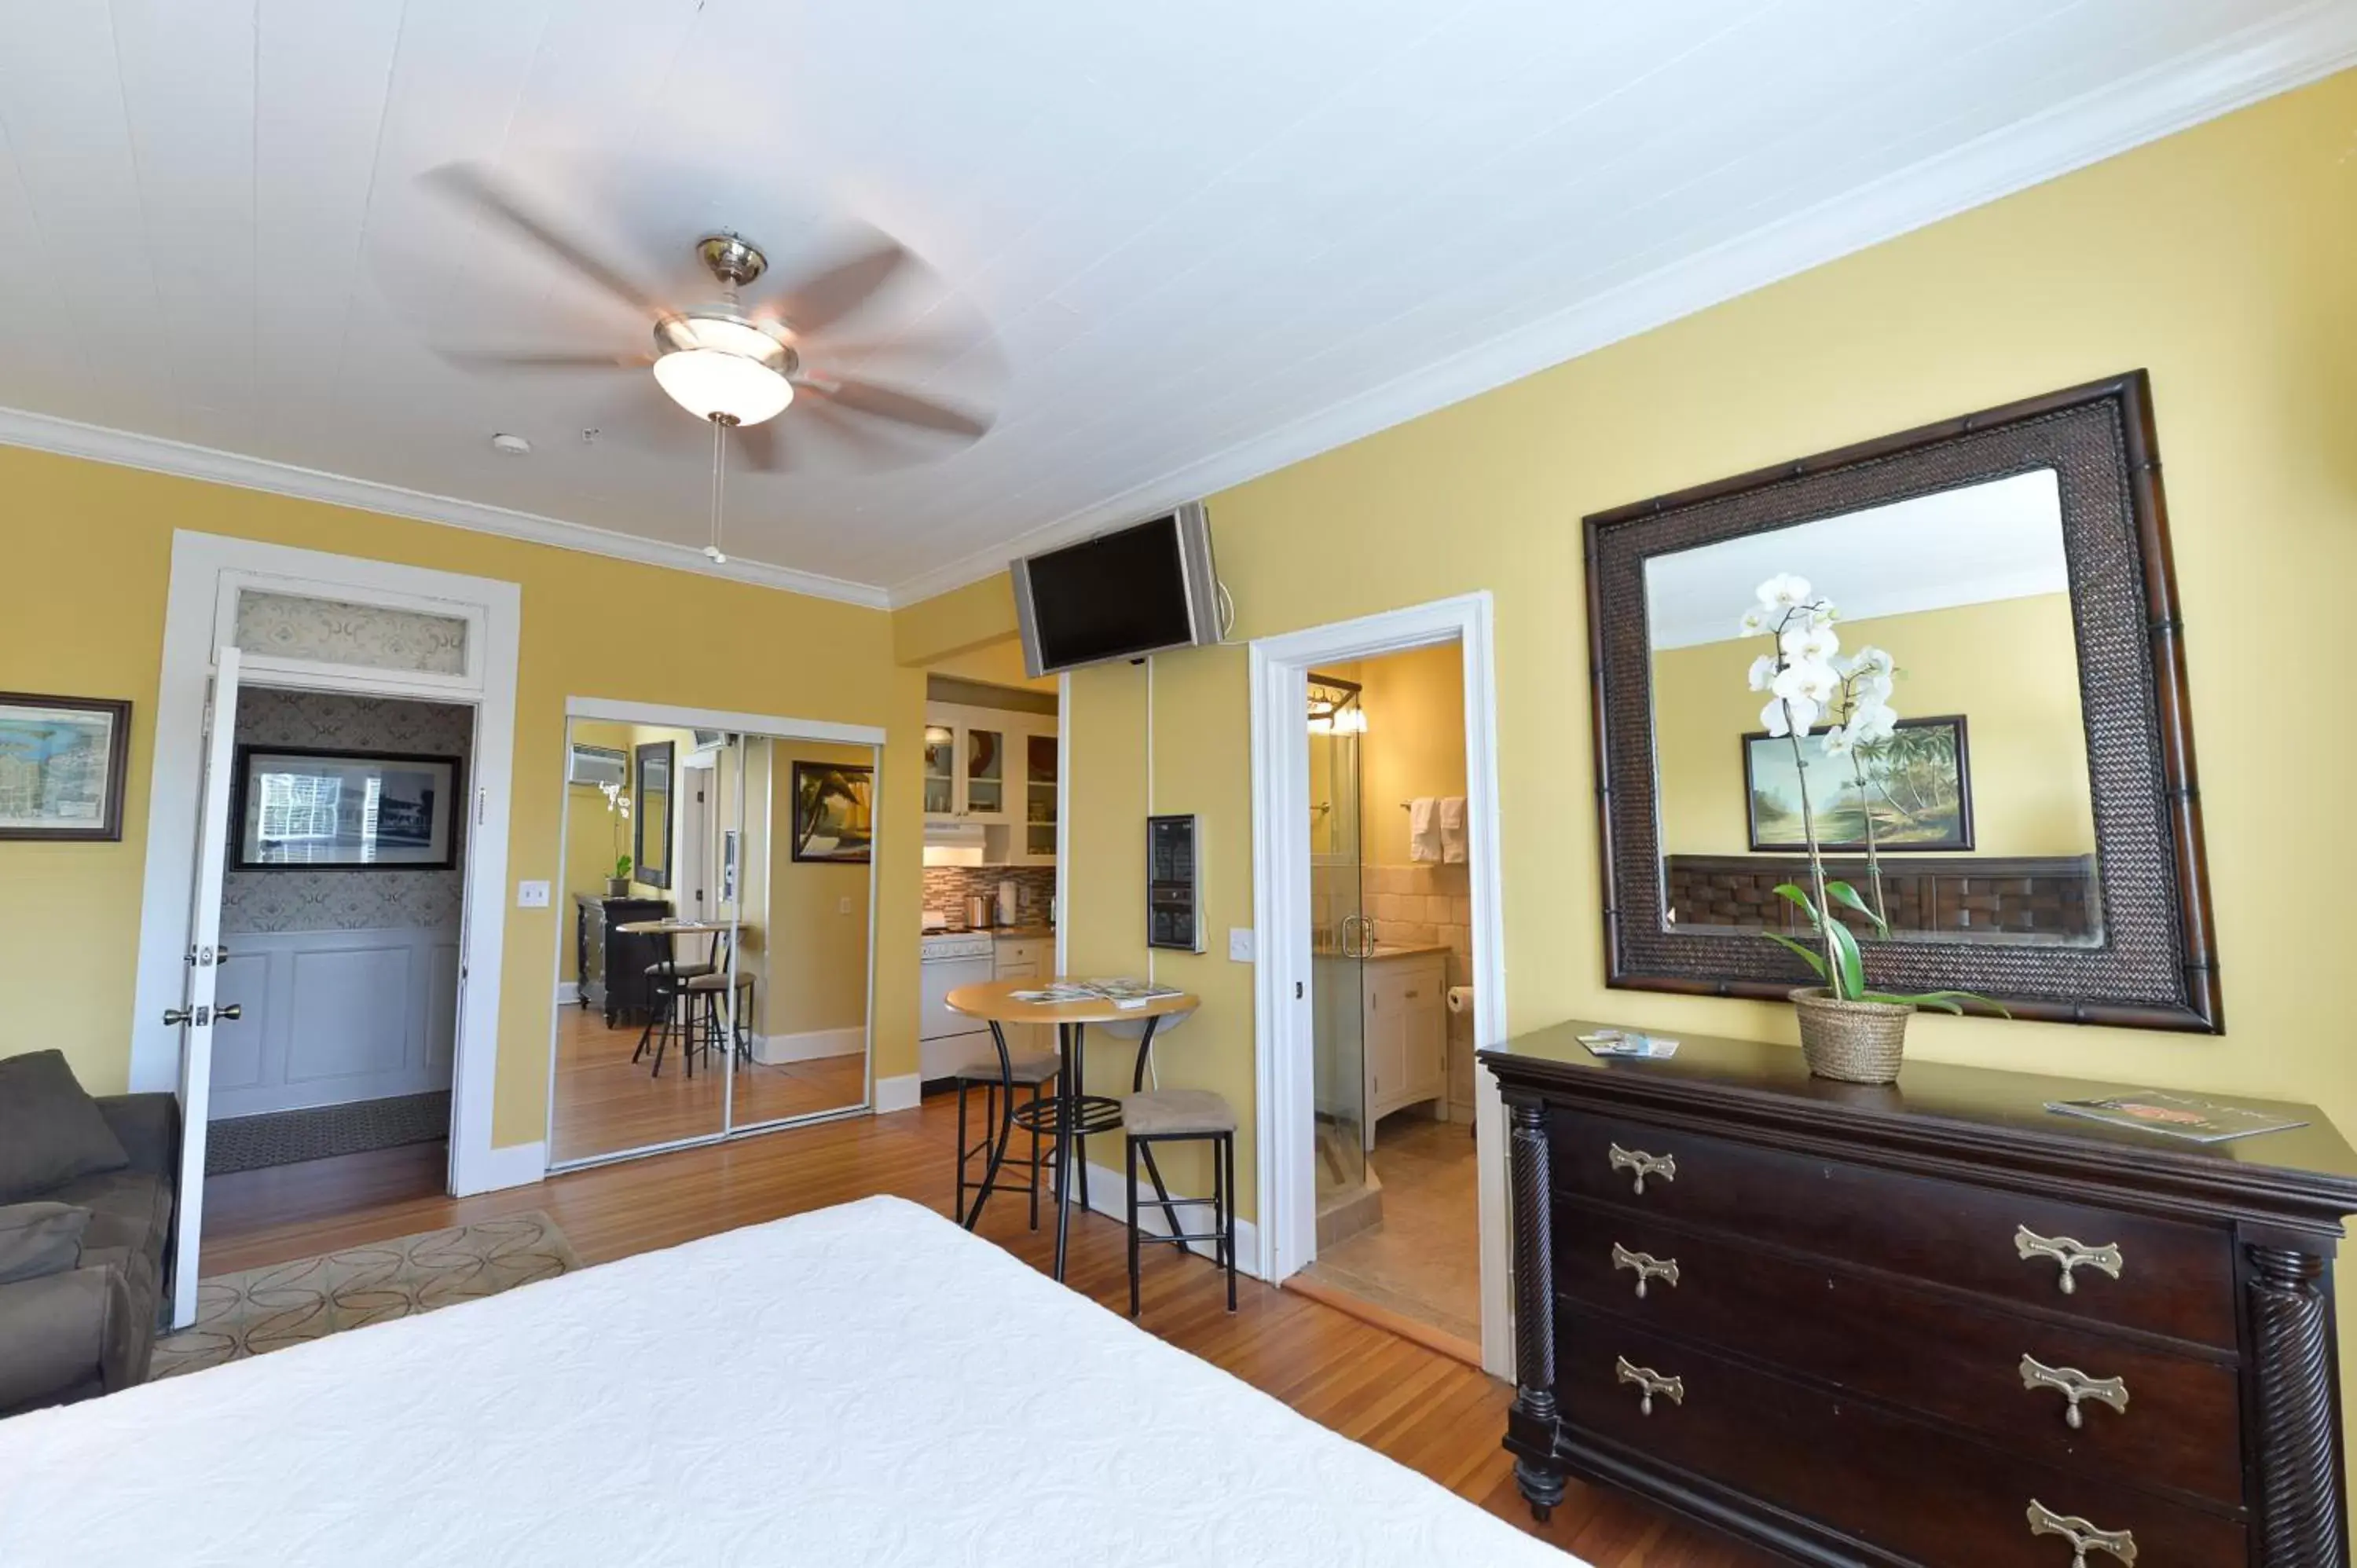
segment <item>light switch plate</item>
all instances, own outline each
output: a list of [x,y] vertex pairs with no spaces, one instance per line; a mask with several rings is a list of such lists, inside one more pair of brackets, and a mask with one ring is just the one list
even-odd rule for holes
[[847,916],[853,912],[853,900],[848,897],[842,897],[838,902],[838,914]]
[[1228,955],[1232,961],[1250,963],[1256,961],[1255,929],[1249,928],[1231,928],[1228,936]]
[[522,880],[517,884],[516,906],[521,908],[544,908],[549,907],[551,899],[551,882],[544,880]]

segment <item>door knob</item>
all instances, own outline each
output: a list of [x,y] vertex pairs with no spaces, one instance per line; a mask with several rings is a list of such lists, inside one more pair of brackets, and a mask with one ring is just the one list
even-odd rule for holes
[[190,1021],[191,1014],[187,1008],[167,1008],[163,1015],[163,1022],[167,1026],[176,1026],[185,1025]]
[[235,1021],[242,1018],[242,1004],[231,1004],[216,1006],[213,1015],[216,1021]]

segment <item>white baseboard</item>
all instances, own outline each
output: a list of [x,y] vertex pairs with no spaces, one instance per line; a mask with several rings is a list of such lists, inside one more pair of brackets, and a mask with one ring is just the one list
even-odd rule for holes
[[866,1050],[866,1031],[863,1025],[779,1036],[752,1036],[750,1048],[755,1060],[764,1065],[777,1065],[841,1056],[857,1056]]
[[875,1079],[872,1099],[874,1112],[879,1115],[917,1109],[920,1103],[922,1080],[919,1073]]
[[[1092,1161],[1088,1165],[1090,1209],[1119,1223],[1125,1222],[1125,1172],[1109,1169]],[[1254,1222],[1238,1218],[1235,1222],[1238,1274],[1257,1278],[1258,1240]],[[1163,1209],[1140,1204],[1141,1229],[1148,1235],[1168,1236],[1173,1228]],[[1211,1229],[1211,1211],[1209,1208],[1183,1212],[1182,1224],[1188,1230]],[[1141,1197],[1152,1197],[1152,1188],[1141,1164],[1140,1185]],[[1171,1197],[1182,1199],[1195,1195],[1173,1187]]]
[[546,1144],[542,1141],[529,1144],[493,1147],[464,1163],[465,1168],[458,1173],[458,1197],[536,1184],[545,1178],[547,1172]]
[[579,984],[577,981],[565,981],[555,986],[554,1000],[559,1006],[577,1004],[579,1000]]

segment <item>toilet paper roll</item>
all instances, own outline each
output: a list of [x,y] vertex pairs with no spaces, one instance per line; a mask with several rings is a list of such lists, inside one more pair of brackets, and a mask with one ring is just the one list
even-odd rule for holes
[[1467,1015],[1472,1012],[1474,1004],[1473,990],[1470,986],[1458,985],[1447,988],[1446,1004],[1448,1012],[1453,1015]]

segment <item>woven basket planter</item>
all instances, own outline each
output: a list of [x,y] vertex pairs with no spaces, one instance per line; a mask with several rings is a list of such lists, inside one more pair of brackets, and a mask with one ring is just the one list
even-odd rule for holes
[[1803,1057],[1811,1074],[1842,1081],[1867,1084],[1887,1084],[1896,1080],[1902,1064],[1906,1028],[1913,1008],[1891,1004],[1835,999],[1824,988],[1802,988],[1789,993],[1797,1010]]

